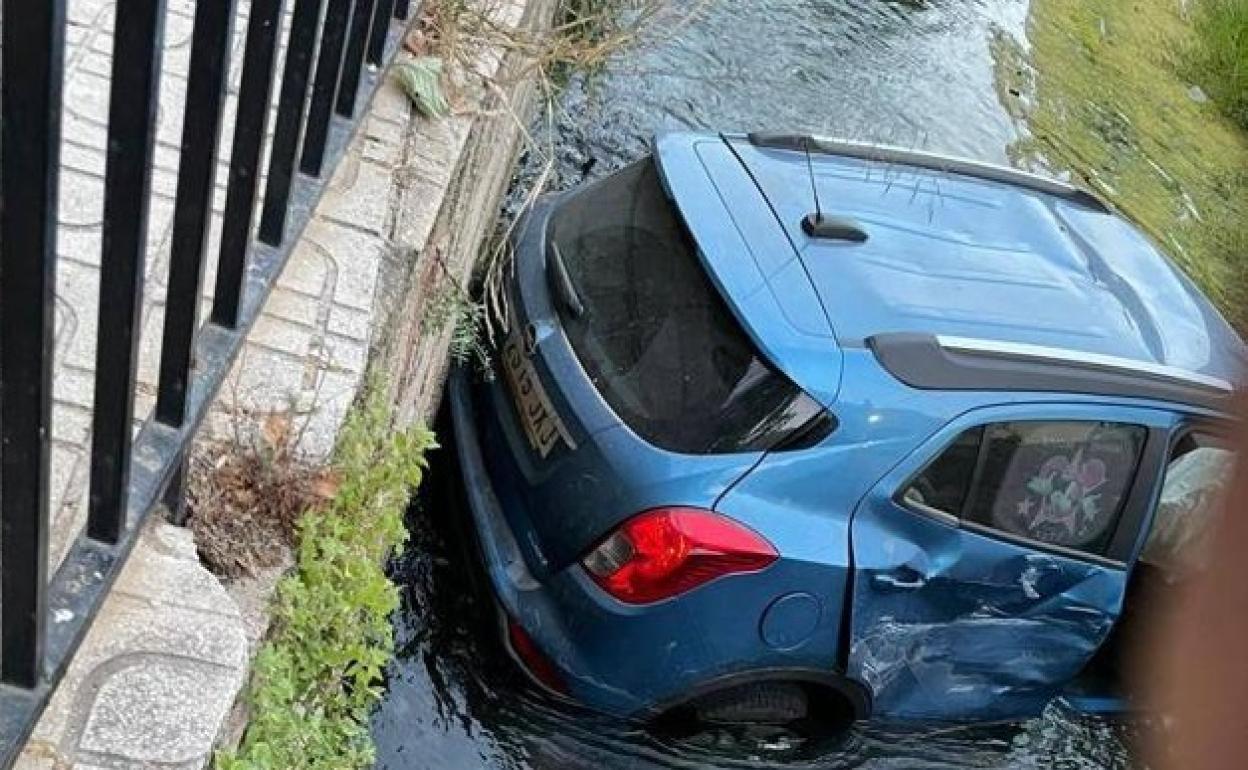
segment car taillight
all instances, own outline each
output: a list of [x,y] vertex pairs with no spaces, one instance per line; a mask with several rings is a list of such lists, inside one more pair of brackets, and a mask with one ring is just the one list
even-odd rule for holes
[[541,684],[560,695],[568,696],[569,692],[565,681],[554,664],[541,650],[525,630],[515,620],[507,617],[508,642],[513,652],[527,671]]
[[724,575],[758,571],[768,566],[778,558],[775,548],[758,534],[736,522],[710,511],[690,508],[660,508],[643,513],[625,523],[584,558],[582,564],[594,580],[613,597],[630,604],[652,603],[681,594]]

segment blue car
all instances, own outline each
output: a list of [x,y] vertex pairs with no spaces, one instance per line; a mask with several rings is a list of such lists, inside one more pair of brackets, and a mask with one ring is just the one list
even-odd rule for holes
[[685,714],[703,720],[781,722],[804,719],[998,720],[1034,714],[1055,698],[1102,713],[1129,706],[1118,651],[1150,629],[1149,607],[1199,564],[1199,545],[1234,457],[1226,445],[1234,387],[1246,358],[1244,344],[1206,299],[1147,239],[1093,196],[1068,185],[1004,168],[895,149],[779,134],[731,135],[677,133],[658,136],[651,156],[591,185],[543,199],[520,225],[495,378],[456,372],[447,390],[468,502],[511,652],[542,687],[601,711],[645,720]]

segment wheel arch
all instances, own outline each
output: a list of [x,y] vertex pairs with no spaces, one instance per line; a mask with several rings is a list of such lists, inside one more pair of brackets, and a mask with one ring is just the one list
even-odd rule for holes
[[639,714],[642,719],[649,721],[671,713],[711,694],[758,683],[783,682],[803,685],[841,698],[849,708],[855,721],[868,718],[873,710],[870,690],[863,684],[837,672],[798,667],[769,667],[722,675],[708,680],[672,698],[656,703]]

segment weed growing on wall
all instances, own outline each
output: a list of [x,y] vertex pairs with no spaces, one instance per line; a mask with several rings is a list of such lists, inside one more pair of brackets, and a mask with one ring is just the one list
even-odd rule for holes
[[449,268],[440,253],[434,253],[433,258],[437,261],[445,280],[442,290],[431,295],[425,304],[423,322],[427,329],[436,334],[450,328],[449,357],[458,366],[474,366],[485,378],[492,378],[488,340],[487,308],[483,303],[474,299]]
[[217,770],[347,770],[372,766],[373,748],[367,725],[369,712],[379,698],[382,672],[394,652],[390,615],[399,607],[397,590],[384,573],[384,562],[407,539],[403,518],[411,491],[419,484],[426,466],[425,453],[435,445],[433,435],[422,428],[393,433],[383,388],[373,386],[364,402],[344,424],[333,464],[342,481],[328,504],[305,515],[297,525],[296,569],[278,587],[270,637],[258,654],[249,695],[251,721],[240,748],[217,757]]

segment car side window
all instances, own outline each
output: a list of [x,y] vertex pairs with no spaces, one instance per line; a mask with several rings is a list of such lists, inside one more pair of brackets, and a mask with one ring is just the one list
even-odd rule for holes
[[1118,423],[1083,421],[1023,421],[991,424],[965,432],[909,484],[902,499],[955,516],[975,528],[1100,556],[1108,550],[1135,474],[1147,434],[1145,427]]
[[1236,454],[1217,438],[1194,432],[1186,435],[1174,447],[1168,463],[1152,527],[1141,557],[1143,561],[1166,570],[1172,575],[1184,575],[1199,569],[1208,550],[1208,542],[1220,500],[1225,493],[1237,461]]
[[930,464],[909,484],[903,498],[908,502],[954,516],[959,516],[967,499],[979,452],[982,428],[976,428],[962,433],[935,461]]

